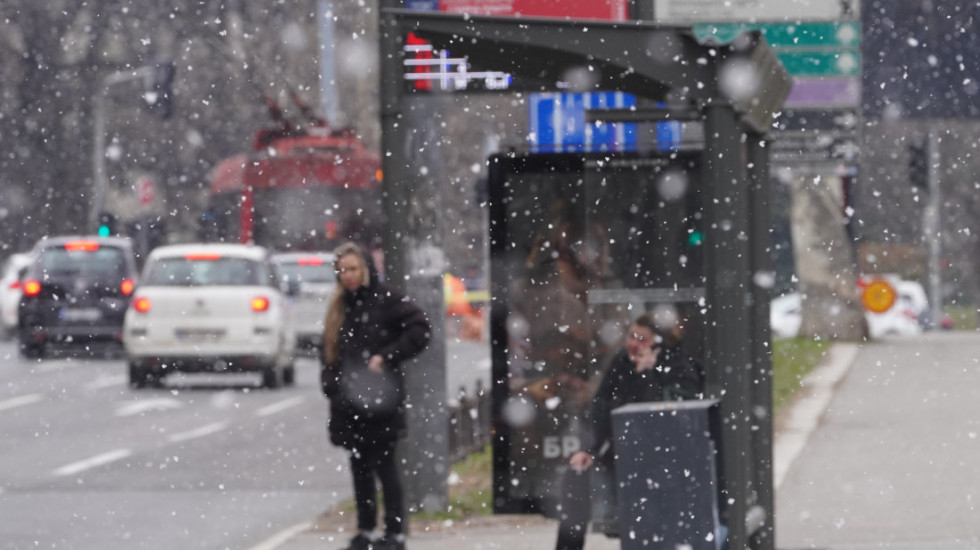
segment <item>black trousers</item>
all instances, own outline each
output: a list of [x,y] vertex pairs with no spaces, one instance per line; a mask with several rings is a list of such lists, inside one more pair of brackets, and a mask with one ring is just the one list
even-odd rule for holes
[[385,533],[391,535],[404,533],[407,520],[405,514],[403,489],[395,455],[396,440],[376,443],[361,444],[351,452],[350,460],[357,512],[358,529],[362,531],[372,531],[377,527],[378,506],[377,481],[380,481],[385,505]]
[[591,469],[581,473],[568,469],[562,479],[561,508],[559,512],[559,525],[556,546],[556,550],[581,550],[584,546],[588,525],[591,518]]
[[615,523],[615,486],[611,468],[594,466],[580,473],[569,468],[563,476],[561,483],[561,507],[558,514],[559,523],[556,550],[580,550],[584,548],[587,531],[593,514],[597,514],[596,521],[602,521],[607,527],[610,522]]

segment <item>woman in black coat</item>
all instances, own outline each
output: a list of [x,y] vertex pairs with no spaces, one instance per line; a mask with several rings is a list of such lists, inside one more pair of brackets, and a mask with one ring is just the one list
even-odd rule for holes
[[[424,312],[399,291],[382,284],[367,252],[355,243],[348,243],[335,250],[338,289],[328,309],[325,324],[321,377],[323,391],[330,400],[330,416],[328,428],[331,442],[349,450],[357,512],[358,533],[351,541],[348,550],[404,550],[404,536],[407,519],[400,475],[395,458],[396,443],[406,432],[405,406],[401,365],[425,349],[430,337],[430,326]],[[385,536],[380,540],[375,535],[378,507],[376,480],[380,480],[385,504]]]

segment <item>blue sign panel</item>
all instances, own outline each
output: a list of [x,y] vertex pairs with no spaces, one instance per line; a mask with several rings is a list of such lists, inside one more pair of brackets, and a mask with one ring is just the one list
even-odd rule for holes
[[409,10],[432,11],[439,11],[439,0],[404,0],[404,8]]
[[630,94],[619,92],[592,92],[587,93],[553,93],[531,94],[529,123],[531,148],[537,152],[631,151],[636,149],[637,131],[635,123],[604,123],[600,122],[585,124],[585,109],[629,108],[636,105],[636,98]]
[[656,123],[656,137],[657,149],[661,151],[666,151],[677,150],[682,138],[682,123],[679,121],[664,121]]

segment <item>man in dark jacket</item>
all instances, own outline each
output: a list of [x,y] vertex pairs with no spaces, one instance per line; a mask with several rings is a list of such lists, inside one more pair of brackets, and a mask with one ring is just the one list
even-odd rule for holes
[[651,316],[644,313],[630,324],[623,348],[614,355],[593,398],[590,411],[591,433],[584,434],[584,449],[575,453],[569,459],[570,471],[566,473],[563,485],[562,504],[556,550],[581,550],[584,546],[586,531],[591,513],[592,476],[588,473],[596,461],[608,470],[612,471],[614,460],[612,410],[630,403],[696,398],[703,392],[703,369],[695,360],[683,351],[680,342],[679,326],[675,325],[668,330],[659,330]]
[[[430,326],[424,312],[399,291],[381,283],[369,255],[356,244],[348,243],[335,250],[339,286],[328,309],[325,324],[321,377],[323,391],[330,400],[330,418],[328,428],[331,442],[349,450],[357,512],[358,533],[351,541],[348,550],[403,550],[407,519],[399,470],[395,458],[396,443],[406,432],[404,385],[401,372],[402,364],[422,351],[430,340]],[[379,540],[375,535],[378,507],[376,480],[380,480],[385,504],[385,536]]]

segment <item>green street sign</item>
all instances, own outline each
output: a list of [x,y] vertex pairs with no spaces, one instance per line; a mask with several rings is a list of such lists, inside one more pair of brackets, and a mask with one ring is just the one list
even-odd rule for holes
[[702,41],[712,40],[723,44],[732,42],[745,31],[760,30],[791,76],[854,76],[860,74],[860,23],[853,21],[834,22],[780,23],[702,23],[693,25],[692,29],[697,38]]
[[743,32],[750,30],[760,30],[771,47],[776,50],[784,48],[859,48],[861,34],[860,23],[853,21],[840,22],[774,23],[702,23],[693,25],[692,28],[697,38],[702,41],[711,39],[721,43],[730,43]]
[[789,74],[793,76],[854,76],[860,74],[860,52],[856,50],[843,50],[836,52],[796,52],[783,50],[775,52]]

